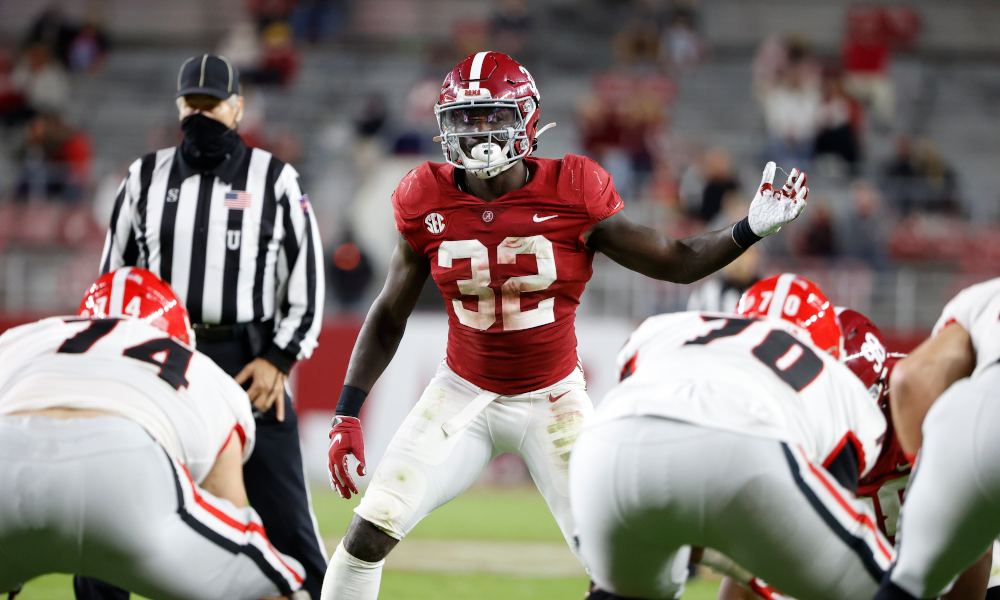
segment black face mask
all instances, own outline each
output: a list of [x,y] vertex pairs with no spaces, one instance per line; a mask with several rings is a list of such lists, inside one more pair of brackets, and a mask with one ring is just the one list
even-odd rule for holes
[[240,140],[237,132],[218,121],[200,114],[193,114],[183,119],[181,123],[181,129],[184,135],[180,150],[185,161],[194,168],[201,170],[211,170],[218,166],[233,152]]

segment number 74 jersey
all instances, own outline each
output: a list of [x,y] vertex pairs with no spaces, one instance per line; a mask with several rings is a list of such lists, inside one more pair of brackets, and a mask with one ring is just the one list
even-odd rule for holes
[[243,458],[249,458],[255,439],[255,424],[247,395],[240,386],[209,358],[157,328],[135,318],[90,319],[77,317],[54,317],[7,330],[0,338],[0,415],[23,411],[59,408],[103,410],[136,422],[186,467],[198,484],[206,477],[220,452],[235,430],[243,443]]
[[592,272],[593,251],[583,243],[583,234],[599,221],[622,209],[622,201],[613,187],[610,175],[592,160],[568,154],[561,160],[527,158],[530,181],[522,188],[487,203],[457,188],[453,166],[427,163],[410,172],[397,187],[392,199],[397,229],[416,253],[431,260],[431,273],[444,298],[449,315],[448,366],[460,376],[482,388],[501,394],[519,394],[547,387],[565,378],[577,367],[575,311]]
[[848,474],[848,485],[856,489],[858,478],[868,473],[879,456],[887,425],[881,410],[858,378],[839,361],[813,345],[800,330],[786,321],[756,320],[712,313],[688,312],[650,317],[633,333],[617,357],[623,380],[599,403],[594,422],[636,415],[652,415],[801,445],[811,462],[827,467],[836,476],[845,463],[858,471]]

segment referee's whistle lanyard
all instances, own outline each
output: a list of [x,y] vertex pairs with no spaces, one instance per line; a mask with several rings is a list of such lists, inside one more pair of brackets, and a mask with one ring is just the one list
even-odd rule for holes
[[236,148],[240,140],[238,133],[224,124],[212,118],[196,113],[183,119],[181,123],[181,129],[184,135],[180,148],[183,158],[188,164],[196,169],[204,171],[212,170],[223,162]]

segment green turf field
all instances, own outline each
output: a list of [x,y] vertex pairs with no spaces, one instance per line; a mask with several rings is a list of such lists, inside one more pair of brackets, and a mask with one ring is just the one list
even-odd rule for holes
[[[411,539],[415,548],[435,547],[452,541],[455,546],[487,553],[486,561],[488,565],[491,542],[496,542],[497,556],[504,556],[501,548],[541,548],[570,569],[571,576],[542,576],[521,574],[500,568],[498,573],[492,564],[481,571],[452,569],[447,556],[434,565],[434,557],[422,557],[421,570],[405,570],[392,565],[392,554],[384,572],[380,596],[381,600],[486,600],[516,598],[524,600],[581,599],[587,586],[586,576],[573,570],[575,566],[557,527],[540,495],[530,486],[509,489],[475,488],[427,517],[397,549],[401,557],[406,555],[404,547]],[[313,498],[320,529],[331,550],[347,528],[358,499],[345,501],[329,490],[315,489]],[[73,598],[71,578],[65,575],[51,575],[28,582],[18,600],[69,600]],[[691,581],[684,598],[690,600],[714,600],[718,586],[717,580]],[[407,566],[407,561],[397,561],[397,565]]]

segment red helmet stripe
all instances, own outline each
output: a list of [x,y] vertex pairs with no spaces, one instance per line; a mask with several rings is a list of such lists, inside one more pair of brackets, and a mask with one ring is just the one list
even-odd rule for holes
[[469,84],[469,89],[480,89],[480,80],[482,76],[482,67],[485,59],[489,52],[480,52],[475,55],[470,69]]
[[128,276],[132,269],[131,267],[124,267],[117,270],[113,276],[111,292],[109,304],[107,312],[108,316],[123,316],[124,300],[126,284]]
[[785,273],[778,277],[768,310],[767,317],[773,319],[781,319],[784,306],[786,300],[792,283],[797,276],[791,273]]

